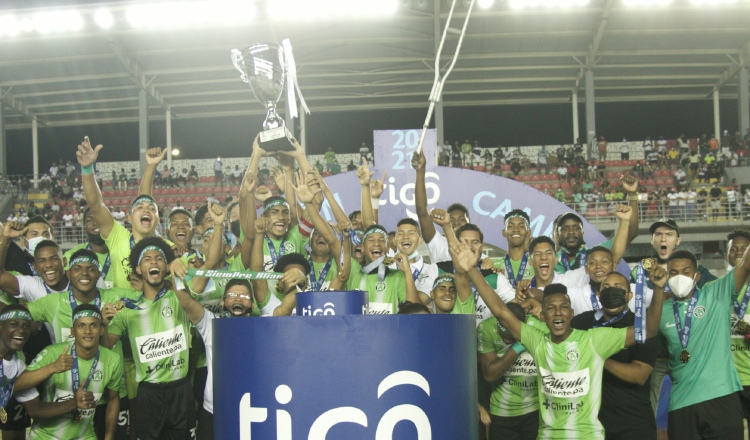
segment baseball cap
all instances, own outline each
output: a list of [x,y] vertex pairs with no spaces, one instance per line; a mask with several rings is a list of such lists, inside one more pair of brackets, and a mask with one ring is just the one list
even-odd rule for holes
[[579,216],[573,212],[568,212],[563,214],[556,220],[555,226],[561,225],[564,221],[568,219],[572,219],[582,224],[583,222],[580,216]]
[[660,227],[667,227],[674,230],[679,234],[679,228],[677,224],[673,219],[662,218],[652,224],[649,229],[650,233],[653,234],[656,229]]

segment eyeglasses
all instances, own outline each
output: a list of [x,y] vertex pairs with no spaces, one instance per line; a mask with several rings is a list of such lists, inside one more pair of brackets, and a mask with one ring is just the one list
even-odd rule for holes
[[240,294],[233,292],[229,292],[224,295],[228,298],[235,298],[239,297],[240,299],[251,300],[251,298],[252,298],[250,294]]

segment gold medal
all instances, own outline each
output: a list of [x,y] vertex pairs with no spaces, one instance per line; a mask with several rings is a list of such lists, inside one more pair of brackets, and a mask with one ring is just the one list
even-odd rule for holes
[[651,268],[653,264],[651,259],[649,258],[642,260],[642,265],[645,271],[649,271]]
[[3,424],[7,423],[8,419],[8,416],[6,411],[5,408],[1,408],[3,409],[0,409],[0,422],[4,423]]
[[685,349],[681,352],[680,357],[680,359],[682,363],[688,363],[688,362],[690,359],[690,353]]
[[125,302],[121,300],[119,300],[114,302],[114,307],[118,312],[122,310],[126,307]]
[[391,257],[385,257],[383,261],[383,264],[387,266],[389,266],[394,263],[394,259]]

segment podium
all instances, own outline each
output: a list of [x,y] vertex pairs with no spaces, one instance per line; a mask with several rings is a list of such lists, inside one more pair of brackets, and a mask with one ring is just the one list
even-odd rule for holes
[[351,316],[320,315],[268,318],[244,318],[213,320],[214,438],[248,440],[349,440],[353,439],[396,440],[466,439],[477,438],[476,339],[474,315],[369,315]]

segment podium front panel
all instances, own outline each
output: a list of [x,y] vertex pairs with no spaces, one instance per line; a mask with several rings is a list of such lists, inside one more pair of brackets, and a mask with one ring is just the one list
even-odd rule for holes
[[471,439],[477,437],[476,340],[475,319],[473,315],[393,315],[389,316],[326,316],[315,319],[296,317],[266,318],[229,318],[213,320],[214,438],[248,440],[341,440],[362,439],[385,440]]

